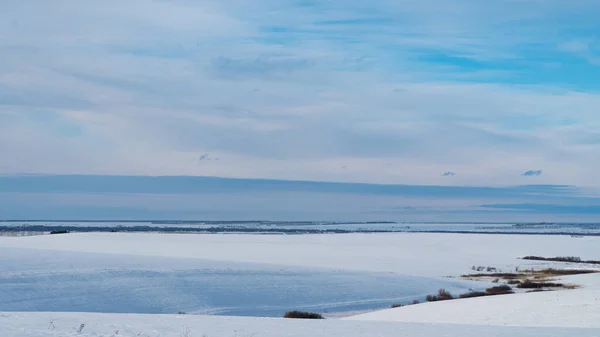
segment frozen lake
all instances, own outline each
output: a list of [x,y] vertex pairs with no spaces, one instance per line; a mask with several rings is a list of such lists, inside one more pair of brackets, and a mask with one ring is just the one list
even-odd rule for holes
[[421,300],[434,289],[445,288],[455,291],[465,291],[470,287],[482,287],[478,284],[448,279],[407,276],[394,273],[349,271],[326,268],[309,268],[184,258],[171,258],[48,251],[16,248],[0,248],[2,259],[0,265],[0,311],[70,311],[129,313],[154,313],[171,314],[183,311],[188,313],[253,316],[282,316],[284,312],[291,310],[308,310],[329,313],[347,312],[386,308],[395,303],[406,303],[416,299]]

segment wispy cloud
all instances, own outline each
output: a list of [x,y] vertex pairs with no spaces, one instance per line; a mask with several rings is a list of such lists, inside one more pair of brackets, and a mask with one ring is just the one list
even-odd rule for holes
[[527,177],[537,176],[541,176],[543,173],[543,171],[541,170],[529,170],[524,172],[520,175]]
[[219,159],[218,157],[214,157],[209,154],[203,154],[201,155],[200,155],[198,160],[201,161],[218,161]]
[[227,57],[219,57],[211,62],[212,70],[219,76],[235,79],[262,78],[272,76],[283,75],[309,68],[315,63],[308,59],[302,59],[290,57],[272,56],[260,56],[256,58],[246,59],[235,59]]
[[600,66],[600,42],[595,38],[580,39],[576,39],[565,42],[559,45],[559,49],[569,52],[588,61],[591,65]]

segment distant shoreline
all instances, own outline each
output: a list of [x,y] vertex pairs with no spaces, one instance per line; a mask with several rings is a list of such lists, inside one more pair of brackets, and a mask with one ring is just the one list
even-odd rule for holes
[[[434,229],[426,230],[414,228],[409,226],[386,229],[353,229],[331,228],[286,228],[286,226],[275,226],[271,228],[244,226],[228,226],[213,224],[209,227],[145,226],[125,226],[121,225],[109,226],[80,226],[58,225],[14,225],[8,226],[0,224],[0,235],[11,233],[35,233],[35,235],[77,233],[154,233],[177,234],[246,234],[269,235],[291,235],[314,234],[344,234],[361,233],[365,234],[390,233],[420,233],[453,234],[479,234],[502,235],[539,235],[570,236],[575,238],[600,236],[600,232],[569,231],[565,232],[539,231],[499,230],[446,230]],[[519,227],[506,227],[510,229]]]

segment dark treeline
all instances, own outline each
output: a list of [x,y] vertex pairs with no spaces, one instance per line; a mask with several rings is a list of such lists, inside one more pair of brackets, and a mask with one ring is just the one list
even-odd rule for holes
[[529,232],[505,230],[482,231],[474,230],[421,230],[409,227],[390,229],[351,229],[329,228],[314,229],[304,228],[290,228],[284,225],[276,226],[269,228],[244,226],[236,223],[241,226],[223,225],[216,225],[212,223],[215,227],[200,228],[196,227],[180,227],[172,225],[166,226],[127,225],[121,226],[107,226],[97,225],[83,226],[63,224],[58,225],[46,224],[30,224],[4,226],[0,225],[0,233],[18,232],[61,233],[110,232],[144,232],[167,233],[245,233],[268,234],[297,234],[358,233],[386,233],[401,232],[424,233],[472,234],[490,234],[513,235],[559,235],[564,236],[569,235],[573,237],[594,236],[600,236],[600,233],[556,232]]

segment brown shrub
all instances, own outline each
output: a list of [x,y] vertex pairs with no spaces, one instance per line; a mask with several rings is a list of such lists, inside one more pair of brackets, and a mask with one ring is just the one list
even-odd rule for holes
[[514,293],[511,287],[507,285],[500,285],[502,286],[497,286],[486,289],[486,293],[490,295],[495,295],[510,294]]
[[459,298],[463,299],[468,298],[473,298],[477,297],[490,296],[486,292],[474,291],[472,292],[471,292],[459,295]]
[[324,318],[321,314],[317,313],[306,312],[296,311],[290,311],[285,313],[284,318],[306,319],[324,319]]
[[525,289],[538,289],[552,287],[564,287],[564,284],[560,283],[546,282],[536,282],[529,280],[527,280],[517,285],[518,288]]
[[454,297],[451,293],[444,289],[439,289],[437,295],[428,295],[425,299],[429,302],[441,301],[450,300],[454,299]]

